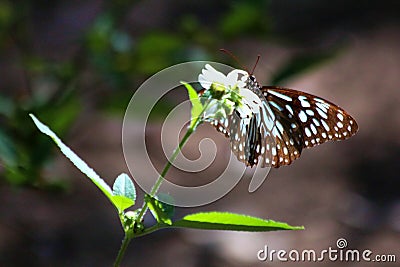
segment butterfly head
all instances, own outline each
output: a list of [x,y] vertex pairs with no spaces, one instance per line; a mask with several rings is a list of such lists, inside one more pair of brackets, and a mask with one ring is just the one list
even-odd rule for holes
[[246,87],[249,89],[254,91],[258,89],[259,91],[260,87],[260,86],[255,77],[253,74],[249,74],[246,82]]
[[252,74],[248,76],[248,79],[250,83],[256,84],[257,82],[257,81],[254,75]]

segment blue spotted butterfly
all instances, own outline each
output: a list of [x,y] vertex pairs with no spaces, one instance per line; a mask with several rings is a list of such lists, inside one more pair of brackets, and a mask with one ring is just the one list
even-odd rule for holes
[[[253,75],[243,70],[233,70],[227,77],[239,84],[240,93],[243,97],[243,107],[235,109],[231,115],[211,121],[218,131],[224,133],[231,141],[231,150],[236,156],[238,160],[252,167],[257,164],[261,164],[261,167],[278,167],[291,164],[295,159],[299,158],[303,149],[318,145],[330,140],[344,140],[354,135],[358,129],[356,121],[345,111],[336,105],[322,98],[300,91],[274,86],[260,86]],[[207,64],[199,76],[199,81],[204,85],[204,81],[212,82],[217,78],[226,77]]]

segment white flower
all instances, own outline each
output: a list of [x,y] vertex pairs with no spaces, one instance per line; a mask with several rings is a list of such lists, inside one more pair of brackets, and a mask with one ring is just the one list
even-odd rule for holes
[[[259,97],[253,92],[245,87],[249,75],[245,70],[236,69],[230,72],[226,75],[216,70],[210,65],[206,64],[198,78],[201,85],[204,89],[209,90],[212,84],[218,86],[222,86],[227,89],[225,95],[220,99],[211,99],[210,101],[208,110],[204,114],[205,118],[214,118],[218,112],[229,116],[235,108],[238,113],[239,117],[247,122],[254,114],[258,114],[260,111],[259,107],[261,105]],[[237,94],[236,101],[232,101],[230,92]],[[226,107],[230,105],[228,112],[222,110],[222,106]]]
[[240,88],[244,88],[246,84],[246,81],[249,75],[246,71],[242,70],[236,69],[232,71],[225,76],[224,74],[216,70],[210,65],[206,64],[198,78],[198,80],[204,89],[209,89],[212,83],[217,83],[224,86],[228,88],[232,88],[236,86]]

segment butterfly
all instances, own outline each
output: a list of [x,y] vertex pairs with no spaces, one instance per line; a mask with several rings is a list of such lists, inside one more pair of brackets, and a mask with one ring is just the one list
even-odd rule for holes
[[313,147],[331,140],[344,140],[354,135],[358,130],[358,126],[354,118],[341,108],[333,103],[320,97],[297,90],[275,86],[261,86],[253,75],[243,70],[234,70],[225,76],[207,64],[199,76],[199,81],[206,89],[213,80],[232,86],[235,82],[239,89],[243,105],[235,109],[231,115],[209,121],[216,129],[230,139],[231,150],[238,160],[252,167],[259,164],[263,167],[278,167],[290,164],[300,156],[303,149]]

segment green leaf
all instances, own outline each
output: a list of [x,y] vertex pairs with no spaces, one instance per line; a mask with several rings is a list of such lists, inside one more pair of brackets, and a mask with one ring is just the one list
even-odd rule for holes
[[83,173],[107,196],[112,203],[114,203],[112,190],[96,172],[91,168],[80,158],[68,147],[58,138],[56,134],[45,125],[38,120],[33,114],[28,114],[32,119],[39,130],[53,139],[53,140],[57,145],[65,156]]
[[128,175],[124,173],[121,173],[116,179],[113,185],[113,195],[118,196],[124,196],[134,201],[135,201],[136,197],[136,192],[135,187],[132,181]]
[[117,195],[114,196],[113,195],[111,200],[113,204],[117,209],[119,213],[123,212],[124,210],[133,206],[135,202],[131,199],[125,196]]
[[[43,121],[53,121],[51,126],[52,130],[56,132],[60,135],[65,134],[80,113],[83,106],[76,94],[72,91],[67,91],[73,89],[68,89],[63,92],[63,94],[58,101],[58,103],[54,103],[50,108],[50,105],[46,107],[46,109],[41,112],[40,116]],[[50,112],[50,109],[54,110],[56,107],[57,111],[57,115],[55,112]]]
[[182,37],[178,35],[173,33],[159,32],[151,32],[140,37],[135,44],[135,65],[138,73],[147,74],[152,74],[159,71],[175,62],[177,63],[177,59],[182,50],[187,46],[186,41]]
[[300,230],[305,228],[301,226],[291,226],[285,223],[273,221],[274,220],[266,220],[259,218],[246,215],[230,213],[226,212],[201,212],[203,213],[198,213],[187,215],[183,219],[173,222],[172,226],[179,227],[199,229],[218,230],[245,231],[253,232],[257,232],[281,230]]
[[116,179],[113,186],[113,194],[112,201],[115,206],[119,212],[121,212],[130,207],[134,205],[136,197],[136,192],[135,187],[132,181],[128,175],[124,173],[121,173]]
[[2,161],[6,166],[7,168],[11,168],[11,169],[16,167],[18,163],[16,151],[14,143],[11,137],[4,131],[0,128],[0,162]]
[[[16,103],[13,102],[13,99],[9,98],[5,96],[0,95],[0,115],[4,115],[5,117],[10,118],[14,112]],[[1,3],[0,6],[1,8]],[[1,14],[1,10],[0,12]]]
[[233,38],[237,37],[241,35],[249,35],[254,37],[259,36],[264,36],[269,32],[271,25],[270,17],[268,13],[268,6],[265,1],[261,0],[254,1],[236,1],[231,4],[232,8],[225,13],[219,22],[219,27],[220,31],[224,36],[229,38]]
[[146,194],[145,197],[145,201],[146,201],[151,212],[158,223],[163,223],[169,225],[173,224],[172,223],[171,218],[173,216],[174,208],[173,206],[160,201],[158,199]]
[[191,113],[191,119],[190,128],[194,128],[196,123],[197,123],[197,118],[200,117],[201,113],[203,110],[203,106],[200,101],[199,97],[195,89],[189,84],[185,82],[181,82],[186,88],[188,92],[190,101],[191,101],[192,106]]

